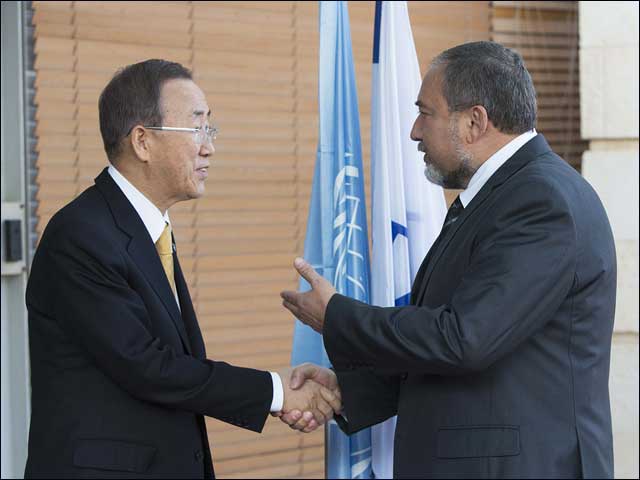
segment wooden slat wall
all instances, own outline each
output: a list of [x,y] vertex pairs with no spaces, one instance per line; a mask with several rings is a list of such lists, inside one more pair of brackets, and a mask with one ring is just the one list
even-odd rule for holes
[[[118,67],[153,57],[178,61],[193,69],[195,80],[204,89],[220,132],[204,199],[176,204],[171,211],[182,266],[186,273],[210,357],[260,369],[277,369],[289,363],[293,321],[280,305],[278,293],[282,288],[296,288],[298,282],[290,267],[294,256],[302,252],[317,140],[318,2],[154,2],[151,16],[148,4],[133,2],[32,2],[34,7],[38,170],[38,233],[42,232],[51,215],[87,187],[107,163],[99,133],[97,102],[99,93]],[[322,478],[324,474],[323,432],[300,435],[270,417],[261,436],[212,419],[206,419],[219,478]],[[490,38],[489,2],[408,2],[413,30],[422,71],[437,52],[462,42]],[[374,2],[351,2],[349,6],[361,119],[361,130],[367,192],[369,196],[370,94]]]
[[552,148],[576,169],[580,170],[582,153],[588,146],[580,137],[579,83],[578,36],[578,1],[493,1],[492,6],[491,39],[521,52],[532,76],[538,95],[538,118],[537,131],[545,135]]

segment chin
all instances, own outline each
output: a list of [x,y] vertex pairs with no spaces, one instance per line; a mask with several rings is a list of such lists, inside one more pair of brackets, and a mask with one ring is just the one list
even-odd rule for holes
[[204,181],[195,181],[191,183],[190,187],[187,192],[188,198],[191,199],[195,199],[199,198],[203,196],[206,190],[205,183]]
[[198,198],[202,197],[205,193],[206,192],[206,188],[204,184],[200,186],[195,192],[194,198]]
[[195,190],[188,193],[188,199],[196,199],[201,198],[204,194],[205,192],[204,187],[203,189]]
[[427,164],[424,170],[424,174],[427,180],[432,183],[439,186],[444,186],[444,177],[440,171],[435,168],[432,164]]

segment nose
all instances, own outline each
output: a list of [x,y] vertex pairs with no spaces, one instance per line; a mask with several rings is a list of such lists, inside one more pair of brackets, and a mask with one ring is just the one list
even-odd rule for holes
[[200,156],[206,157],[211,156],[214,152],[215,154],[215,148],[212,140],[207,141],[201,145],[200,152]]
[[420,142],[422,139],[419,133],[420,132],[419,125],[420,115],[418,115],[415,120],[410,133],[410,138],[414,141]]

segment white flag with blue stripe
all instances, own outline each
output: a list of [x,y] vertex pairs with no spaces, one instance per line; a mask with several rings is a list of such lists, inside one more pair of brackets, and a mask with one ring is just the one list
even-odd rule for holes
[[[407,3],[403,1],[376,1],[372,82],[371,150],[372,154],[372,256],[371,303],[378,306],[400,306],[409,304],[411,285],[423,259],[439,233],[446,213],[446,204],[443,189],[427,181],[424,175],[423,155],[417,150],[417,143],[410,139],[411,128],[419,111],[415,105],[421,83],[421,77],[409,19]],[[376,478],[393,478],[393,442],[396,421],[394,417],[372,428],[373,472]]]
[[[339,293],[364,302],[369,303],[369,254],[358,104],[347,6],[345,2],[320,1],[319,138],[304,249],[304,257],[322,276],[331,282]],[[332,419],[325,428],[325,461],[327,478],[371,478],[371,429],[365,429],[350,436],[345,435]],[[292,353],[292,365],[308,362],[329,366],[329,361],[320,334],[296,320]],[[300,291],[310,290],[308,283],[301,278]]]

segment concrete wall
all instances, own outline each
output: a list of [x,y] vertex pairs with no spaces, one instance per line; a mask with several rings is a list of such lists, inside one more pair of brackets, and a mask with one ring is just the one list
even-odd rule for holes
[[[25,236],[26,212],[25,207],[23,69],[22,56],[22,2],[1,2],[2,17],[1,107],[0,123],[1,155],[0,197],[1,201],[0,246],[1,283],[0,330],[1,383],[0,405],[1,415],[0,444],[2,478],[14,478],[23,476],[27,450],[28,423],[30,418],[27,319],[24,298],[26,282],[26,269],[24,257],[26,250]],[[6,262],[4,221],[8,219],[22,221],[22,242],[23,260]]]
[[638,478],[639,425],[638,382],[638,340],[639,322],[638,305],[639,277],[638,262],[639,235],[638,187],[639,161],[638,138],[639,89],[638,72],[639,42],[639,2],[580,2],[580,66],[581,126],[583,138],[590,141],[589,149],[583,154],[582,173],[598,192],[608,213],[616,241],[618,268],[618,288],[610,383],[614,436],[615,472],[616,478]]

